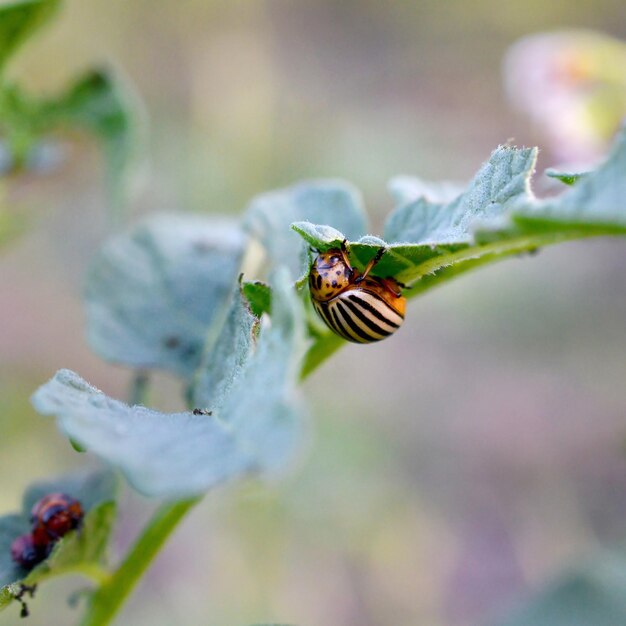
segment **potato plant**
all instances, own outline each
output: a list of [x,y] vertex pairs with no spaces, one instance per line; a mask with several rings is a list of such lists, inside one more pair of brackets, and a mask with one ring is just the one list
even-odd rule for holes
[[[33,405],[42,415],[53,417],[78,454],[86,452],[102,460],[103,471],[55,479],[45,477],[25,493],[23,511],[0,517],[0,609],[27,601],[34,588],[54,576],[78,572],[93,584],[82,605],[82,626],[109,625],[178,522],[216,486],[283,471],[300,451],[305,404],[298,385],[346,343],[326,327],[311,306],[306,278],[314,255],[349,243],[350,261],[361,271],[382,246],[386,251],[372,275],[397,279],[408,299],[426,296],[431,289],[484,265],[572,239],[626,235],[626,132],[621,131],[605,161],[591,172],[551,173],[565,184],[560,195],[538,199],[530,188],[538,150],[504,145],[496,148],[464,189],[427,185],[418,178],[397,178],[389,185],[396,205],[388,217],[381,237],[371,235],[360,192],[347,182],[327,180],[305,182],[254,197],[239,221],[194,215],[153,215],[112,235],[94,255],[85,277],[84,301],[89,345],[102,359],[134,369],[134,391],[126,401],[109,397],[71,370],[60,370],[31,396]],[[94,71],[79,79],[55,99],[34,99],[17,85],[0,81],[0,129],[12,157],[12,169],[26,168],[40,141],[62,128],[83,128],[101,139],[112,184],[115,224],[122,224],[122,189],[137,139],[133,101],[108,72]],[[65,491],[80,500],[86,512],[82,527],[59,540],[46,559],[28,572],[11,559],[10,545],[29,528],[28,513],[37,498],[51,491]],[[122,477],[133,489],[162,503],[126,554],[109,563],[107,548],[116,517],[118,482]],[[54,13],[56,0],[32,0],[3,5],[0,11],[0,72],[20,44]],[[598,583],[593,567],[563,581],[506,624],[566,624],[568,607],[576,606],[576,591]],[[186,410],[167,414],[143,405],[152,370],[164,370],[184,381]],[[608,623],[625,606],[610,572],[603,572],[611,580],[605,597],[596,598],[598,624]]]

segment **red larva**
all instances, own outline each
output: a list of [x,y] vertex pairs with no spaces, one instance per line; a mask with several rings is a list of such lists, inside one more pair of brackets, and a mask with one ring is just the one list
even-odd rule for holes
[[20,536],[14,540],[11,546],[11,555],[13,560],[19,565],[25,569],[30,570],[45,558],[46,553],[36,547],[31,534],[26,534]]
[[22,567],[29,570],[42,561],[49,555],[57,541],[69,532],[80,527],[84,514],[82,507],[79,501],[63,493],[52,493],[45,496],[35,503],[31,512],[31,533],[19,537],[11,544],[11,555],[14,561]]
[[35,503],[31,512],[31,518],[33,537],[36,544],[55,542],[69,532],[79,527],[83,517],[83,512],[81,504],[73,498],[62,493],[53,493],[45,496]]

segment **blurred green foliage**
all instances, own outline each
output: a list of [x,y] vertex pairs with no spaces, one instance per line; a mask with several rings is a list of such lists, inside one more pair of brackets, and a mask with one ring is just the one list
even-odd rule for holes
[[10,57],[39,27],[49,21],[61,5],[61,0],[18,0],[5,3],[0,7],[0,71],[2,70]]
[[211,407],[208,414],[191,410],[182,413],[165,414],[140,406],[131,406],[108,397],[69,370],[60,370],[51,380],[36,391],[32,399],[34,406],[43,414],[57,417],[60,429],[83,448],[94,453],[113,466],[120,468],[131,485],[143,494],[174,500],[200,495],[224,482],[254,474],[278,472],[292,459],[301,430],[300,404],[295,394],[294,386],[305,345],[302,308],[292,288],[286,271],[277,270],[273,283],[272,326],[262,326],[256,338],[254,318],[243,301],[243,295],[237,293],[216,339],[207,346],[207,356],[203,361],[190,393],[202,408]]
[[126,198],[129,171],[139,148],[139,107],[128,86],[122,84],[110,70],[89,71],[71,84],[62,92],[51,98],[32,95],[16,82],[7,79],[4,71],[6,63],[27,39],[53,16],[61,4],[61,0],[19,0],[0,6],[0,134],[6,154],[4,168],[4,174],[30,169],[43,169],[48,165],[37,157],[43,142],[63,130],[84,129],[92,133],[102,142],[108,171],[107,177],[110,193],[112,222],[119,223]]

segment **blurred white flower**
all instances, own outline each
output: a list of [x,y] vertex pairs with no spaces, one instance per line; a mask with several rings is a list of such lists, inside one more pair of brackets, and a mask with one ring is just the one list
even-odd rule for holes
[[567,164],[591,163],[603,155],[613,135],[626,115],[626,44],[603,34],[584,30],[575,30],[527,36],[516,43],[509,49],[504,61],[504,78],[508,96],[513,105],[530,116],[532,121],[545,136],[550,149],[559,160]]

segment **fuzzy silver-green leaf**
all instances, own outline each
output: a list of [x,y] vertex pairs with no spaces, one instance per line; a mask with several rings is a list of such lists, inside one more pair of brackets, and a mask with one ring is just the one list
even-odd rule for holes
[[144,494],[165,497],[181,497],[199,494],[224,481],[254,473],[271,471],[282,467],[293,453],[300,433],[300,406],[295,389],[300,363],[304,350],[304,328],[302,306],[287,273],[278,272],[273,283],[271,323],[262,324],[257,340],[250,339],[250,324],[225,324],[223,343],[240,354],[220,365],[231,372],[219,379],[200,373],[192,393],[212,414],[190,411],[166,414],[141,406],[131,406],[107,396],[71,371],[61,370],[35,393],[32,400],[37,410],[44,414],[56,416],[61,430],[82,446],[121,470],[132,485]]

